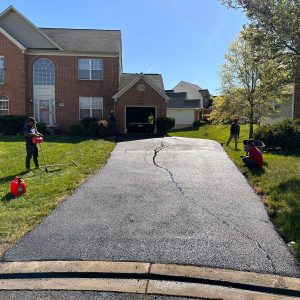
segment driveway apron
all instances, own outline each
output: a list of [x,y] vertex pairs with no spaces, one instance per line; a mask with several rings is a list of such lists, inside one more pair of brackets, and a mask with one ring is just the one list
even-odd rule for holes
[[262,202],[218,143],[206,140],[169,137],[164,138],[119,142],[106,165],[78,189],[59,207],[31,232],[26,235],[3,256],[5,261],[53,260],[98,260],[131,261],[184,264],[280,274],[299,277],[299,267],[285,243],[279,236],[268,217]]

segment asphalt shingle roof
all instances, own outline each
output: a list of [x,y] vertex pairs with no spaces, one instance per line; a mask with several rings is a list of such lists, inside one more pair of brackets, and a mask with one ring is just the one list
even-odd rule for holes
[[[121,90],[130,83],[137,78],[137,77],[141,75],[137,73],[123,73],[120,75],[120,79],[119,90]],[[149,79],[163,91],[164,91],[164,87],[162,75],[160,74],[142,74],[148,79]]]
[[200,108],[200,99],[191,100],[179,99],[174,98],[170,98],[168,102],[167,108],[179,108],[177,109],[184,108],[191,108],[191,109],[195,108]]
[[66,51],[83,52],[92,52],[96,53],[100,52],[109,53],[121,53],[121,31],[117,30],[106,30],[84,29],[72,29],[50,28],[39,28],[40,30]]
[[175,92],[173,91],[171,92],[167,90],[165,91],[167,95],[171,98],[175,98],[179,99],[177,98],[186,99],[187,97],[187,92]]

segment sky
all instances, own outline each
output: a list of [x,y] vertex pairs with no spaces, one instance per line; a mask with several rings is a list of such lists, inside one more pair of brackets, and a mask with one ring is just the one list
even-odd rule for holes
[[1,12],[11,4],[38,27],[75,28],[108,29],[118,29],[122,31],[123,64],[123,71],[131,73],[159,73],[163,75],[165,88],[171,89],[182,80],[197,84],[204,89],[209,89],[212,95],[217,95],[220,87],[220,68],[224,60],[224,55],[232,41],[236,39],[247,19],[241,11],[230,10],[220,4],[218,0],[87,0],[83,1],[71,0],[0,0],[0,7]]

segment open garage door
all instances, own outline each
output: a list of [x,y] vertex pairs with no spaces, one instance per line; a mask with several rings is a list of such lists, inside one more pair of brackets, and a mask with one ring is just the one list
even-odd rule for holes
[[156,116],[156,108],[154,107],[126,107],[126,123],[127,133],[145,133],[147,130],[148,122],[148,118],[151,113],[155,118]]

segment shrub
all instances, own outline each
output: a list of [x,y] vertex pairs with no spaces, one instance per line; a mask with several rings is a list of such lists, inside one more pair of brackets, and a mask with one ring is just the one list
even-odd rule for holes
[[100,118],[90,117],[86,117],[82,119],[81,122],[81,123],[86,130],[88,130],[89,126],[91,122],[96,121],[96,123],[99,119]]
[[38,132],[42,133],[44,135],[48,135],[49,133],[49,131],[46,124],[44,123],[37,123],[36,126],[37,124],[37,128]]
[[300,151],[300,122],[296,120],[296,121],[291,120],[287,119],[281,122],[271,125],[267,125],[263,126],[257,130],[256,130],[254,134],[254,138],[263,141],[268,149],[273,149],[280,148],[281,150],[293,152]]
[[109,133],[109,125],[107,121],[105,120],[101,120],[97,122],[95,121],[90,122],[88,130],[89,135],[93,137],[103,138],[107,136]]
[[86,131],[82,124],[74,124],[72,125],[71,125],[69,129],[70,135],[75,136],[82,136],[86,135]]
[[0,133],[4,135],[15,135],[22,132],[23,127],[27,118],[26,116],[8,115],[6,116],[0,116]]
[[161,117],[156,119],[156,126],[159,134],[161,134],[166,135],[168,131],[172,129],[175,125],[175,120],[174,118],[166,117]]
[[198,120],[193,122],[193,127],[198,127],[198,128],[202,126],[206,125],[206,121],[202,120]]
[[100,120],[98,123],[99,127],[98,132],[98,136],[101,138],[103,138],[109,135],[110,131],[109,124],[106,120]]
[[88,134],[93,137],[98,137],[99,125],[97,121],[92,121],[89,123],[88,130]]

